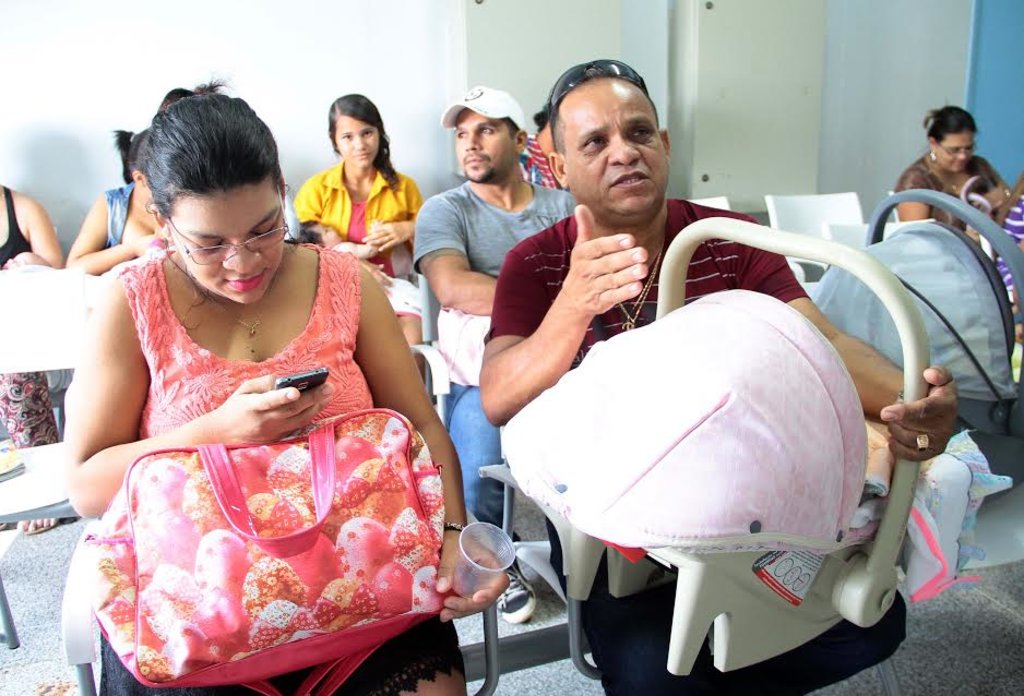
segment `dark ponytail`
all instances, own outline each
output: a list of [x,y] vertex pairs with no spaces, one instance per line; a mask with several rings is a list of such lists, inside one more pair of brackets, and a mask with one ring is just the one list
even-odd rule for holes
[[144,148],[148,137],[148,129],[138,133],[121,130],[113,131],[115,146],[119,153],[122,164],[122,175],[126,185],[133,182],[133,171],[141,171]]
[[131,183],[132,179],[129,163],[129,153],[131,141],[134,133],[130,131],[120,130],[113,131],[115,146],[119,153],[122,164],[122,175],[126,184]]

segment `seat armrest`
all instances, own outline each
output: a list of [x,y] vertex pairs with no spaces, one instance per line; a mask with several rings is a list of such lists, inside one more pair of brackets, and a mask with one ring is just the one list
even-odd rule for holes
[[85,538],[92,530],[94,523],[90,523],[76,545],[70,562],[63,595],[61,617],[61,634],[63,649],[69,665],[78,665],[89,664],[95,661],[96,655],[94,640],[94,619],[90,595],[93,580],[90,576],[89,558],[84,548]]
[[425,344],[417,344],[410,347],[413,352],[422,355],[428,366],[430,379],[433,386],[432,392],[436,395],[447,395],[450,391],[450,380],[448,367],[441,353],[433,346]]
[[506,464],[492,465],[480,467],[479,472],[480,477],[494,479],[506,485],[512,486],[515,490],[519,491],[520,489],[515,479],[511,473],[510,467]]

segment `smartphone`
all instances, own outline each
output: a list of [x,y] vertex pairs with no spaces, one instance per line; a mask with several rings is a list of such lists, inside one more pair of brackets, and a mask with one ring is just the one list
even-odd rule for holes
[[329,372],[328,368],[324,367],[320,367],[312,370],[282,377],[278,377],[275,381],[274,388],[279,389],[290,387],[295,387],[301,392],[305,391],[323,384],[327,379]]

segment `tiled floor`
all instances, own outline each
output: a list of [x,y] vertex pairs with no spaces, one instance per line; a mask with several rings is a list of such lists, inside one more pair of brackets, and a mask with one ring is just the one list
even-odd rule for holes
[[[951,590],[936,600],[910,607],[908,615],[908,638],[893,658],[904,696],[957,694],[1019,696],[1024,693],[1024,562],[983,571],[983,580],[977,587]],[[580,695],[603,694],[599,684],[583,677],[566,661],[501,676],[498,693]],[[873,669],[845,682],[819,691],[820,696],[859,696],[882,693],[880,680]],[[537,618],[543,626],[554,620],[564,620],[557,597],[548,594]],[[459,628],[464,642],[480,641],[478,622]],[[502,626],[502,635],[512,632],[512,627]]]

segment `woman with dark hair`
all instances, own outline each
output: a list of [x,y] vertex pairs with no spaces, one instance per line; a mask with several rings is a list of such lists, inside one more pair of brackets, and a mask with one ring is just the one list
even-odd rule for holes
[[301,223],[315,223],[333,229],[345,243],[339,250],[353,253],[379,270],[374,276],[388,291],[407,342],[412,346],[422,341],[420,313],[415,290],[393,278],[411,273],[411,256],[416,216],[424,201],[414,180],[396,171],[391,161],[390,143],[377,107],[364,95],[350,94],[337,99],[330,107],[328,133],[333,149],[343,159],[340,163],[315,175],[305,182],[295,196],[295,210]]
[[137,133],[119,130],[114,132],[114,140],[121,157],[124,186],[108,190],[99,196],[88,213],[68,255],[68,268],[81,268],[88,274],[101,275],[120,263],[130,261],[146,254],[149,249],[162,246],[158,225],[149,208],[151,195],[142,171],[141,161],[144,156],[148,131]]
[[[161,237],[156,221],[149,209],[151,197],[142,168],[148,131],[136,133],[117,129],[114,133],[114,141],[121,158],[124,186],[106,191],[94,202],[68,255],[68,267],[81,267],[89,274],[98,275],[108,272],[120,263],[131,261],[153,250],[158,252],[166,247],[166,240]],[[157,112],[162,112],[178,101],[198,95],[219,94],[224,86],[222,82],[213,81],[191,88],[175,88],[167,92]]]
[[[970,113],[956,106],[946,106],[927,113],[923,124],[928,136],[929,151],[902,173],[894,189],[897,192],[909,189],[929,189],[939,191],[958,197],[965,193],[964,187],[968,186],[975,193],[983,196],[986,204],[982,205],[996,216],[1009,200],[1009,188],[994,168],[983,158],[974,154],[977,128]],[[943,211],[923,203],[907,202],[899,204],[897,211],[900,221],[932,219],[964,229],[965,224]]]
[[[352,255],[327,252],[311,245],[285,245],[284,188],[276,144],[267,126],[244,101],[216,94],[182,100],[154,118],[143,170],[152,192],[154,215],[170,241],[167,254],[126,266],[93,313],[91,333],[68,397],[69,498],[77,510],[92,517],[103,513],[120,489],[128,465],[143,452],[207,443],[255,443],[276,441],[315,421],[373,406],[401,411],[423,436],[441,472],[447,522],[466,522],[458,458],[419,380],[415,365],[382,291]],[[378,647],[336,694],[465,694],[464,672],[456,634],[449,620],[494,603],[505,583],[500,580],[471,599],[446,596],[440,618],[427,621]],[[243,693],[234,687],[183,690],[149,689],[134,680],[104,637],[101,693],[205,696]],[[330,369],[326,384],[301,392],[293,387],[274,389],[275,378],[319,367]],[[444,533],[437,591],[449,590],[459,535]],[[309,669],[272,679],[282,693],[295,693]]]

